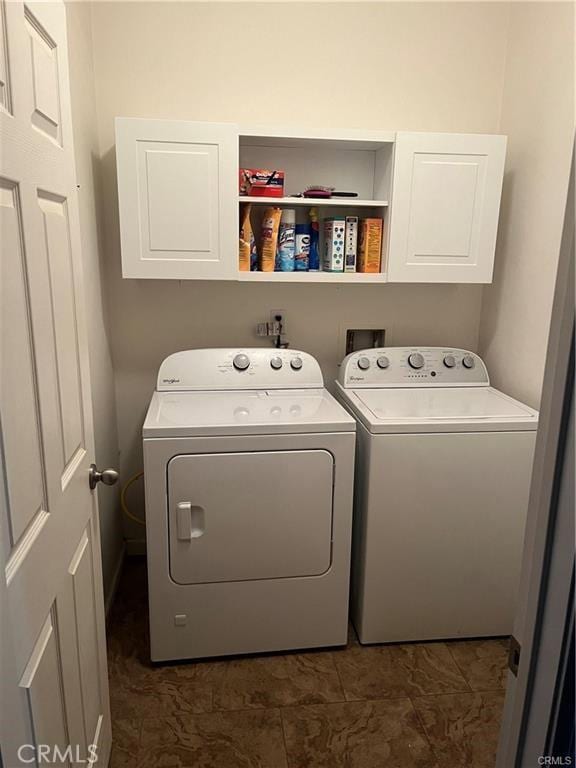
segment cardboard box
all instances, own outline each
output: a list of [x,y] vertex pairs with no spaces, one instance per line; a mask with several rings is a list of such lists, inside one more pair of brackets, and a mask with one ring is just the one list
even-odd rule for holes
[[239,194],[256,197],[283,197],[284,193],[284,172],[279,170],[257,169],[247,169],[241,168],[239,172]]
[[363,273],[380,273],[383,220],[380,218],[367,218],[360,221],[360,242],[358,252],[358,267],[357,271]]
[[323,262],[323,270],[331,272],[342,272],[344,267],[344,245],[345,223],[344,217],[329,218],[324,220],[324,239]]
[[344,257],[344,272],[356,272],[357,254],[358,224],[358,217],[354,216],[347,216],[346,219],[345,234]]

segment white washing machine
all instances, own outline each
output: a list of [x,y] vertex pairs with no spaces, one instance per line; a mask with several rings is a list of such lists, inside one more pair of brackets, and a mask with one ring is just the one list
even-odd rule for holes
[[491,387],[485,365],[478,356],[465,350],[437,348],[383,348],[354,352],[342,362],[336,394],[358,420],[357,439],[351,612],[353,621],[362,643],[373,643],[506,635],[512,632],[538,416],[537,412]]
[[152,661],[161,661],[346,644],[347,632],[355,434],[355,421],[325,389],[318,361],[302,351],[265,349],[209,349],[185,351],[170,356],[162,363],[143,429],[151,648]]

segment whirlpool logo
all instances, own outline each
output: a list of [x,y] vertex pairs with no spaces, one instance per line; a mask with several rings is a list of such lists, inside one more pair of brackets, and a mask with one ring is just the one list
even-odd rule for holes
[[179,383],[180,381],[180,379],[176,378],[165,378],[161,381],[165,384],[170,384]]

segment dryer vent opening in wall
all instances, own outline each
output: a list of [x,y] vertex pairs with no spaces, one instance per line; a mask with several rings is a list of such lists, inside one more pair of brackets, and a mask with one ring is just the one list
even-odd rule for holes
[[383,347],[385,344],[385,329],[347,329],[346,334],[346,344],[345,355],[351,354],[352,352],[365,349]]

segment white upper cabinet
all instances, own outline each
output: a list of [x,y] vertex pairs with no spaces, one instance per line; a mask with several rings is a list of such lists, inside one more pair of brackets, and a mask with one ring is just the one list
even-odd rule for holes
[[506,136],[416,133],[398,133],[396,138],[387,275],[390,282],[452,283],[490,283],[492,278],[506,146]]
[[[116,118],[116,145],[123,277],[133,278],[230,280],[272,282],[386,283],[391,282],[449,283],[490,283],[492,278],[506,146],[505,136],[361,131],[312,132],[291,127],[240,127],[235,124]],[[309,223],[312,209],[319,223],[319,253],[323,253],[324,222],[336,216],[381,219],[380,260],[370,271],[259,271],[239,271],[239,207],[250,202],[249,216],[257,249],[260,253],[263,214],[267,206],[295,209],[296,226]],[[285,175],[283,197],[248,197],[239,195],[239,171],[239,167],[281,170]],[[300,195],[308,186],[320,184],[356,195],[326,199],[305,199]]]
[[237,275],[238,208],[237,201],[238,157],[238,130],[236,125],[196,122],[116,118],[116,148],[123,276],[137,278],[194,279],[235,279]]

